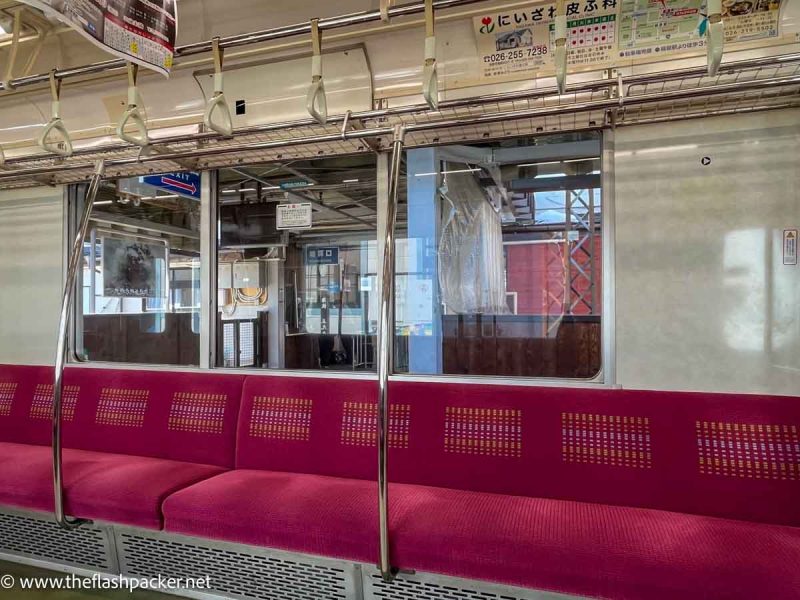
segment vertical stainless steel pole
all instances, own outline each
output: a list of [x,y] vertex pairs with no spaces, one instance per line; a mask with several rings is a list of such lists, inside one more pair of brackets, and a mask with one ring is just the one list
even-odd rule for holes
[[379,392],[377,413],[378,443],[378,468],[380,547],[380,559],[379,566],[383,579],[388,582],[394,579],[395,573],[391,565],[388,512],[388,470],[389,416],[388,380],[392,369],[392,360],[394,336],[393,307],[394,302],[395,258],[395,230],[400,173],[405,134],[405,127],[397,126],[394,132],[393,147],[389,171],[389,187],[383,260],[380,314],[378,336],[378,376]]
[[76,528],[89,521],[78,519],[68,519],[64,512],[62,456],[61,423],[62,394],[63,376],[66,359],[68,326],[69,316],[74,298],[78,272],[82,263],[84,242],[89,226],[92,207],[99,190],[104,170],[104,162],[101,160],[96,163],[95,171],[89,183],[79,224],[69,258],[60,316],[54,375],[52,426],[53,473],[55,507],[55,519],[62,528],[69,530]]

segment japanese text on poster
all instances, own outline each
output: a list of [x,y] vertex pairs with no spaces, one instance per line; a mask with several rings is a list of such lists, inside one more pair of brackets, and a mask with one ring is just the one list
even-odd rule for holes
[[23,0],[23,2],[56,17],[102,48],[121,58],[152,69],[168,77],[173,63],[177,31],[177,17],[176,0]]
[[104,237],[102,247],[103,281],[103,295],[107,297],[156,298],[166,296],[166,258],[167,250],[164,245],[146,243],[139,240]]
[[[632,59],[651,58],[682,53],[700,54],[706,46],[705,32],[707,25],[706,0],[575,0],[567,3],[568,49],[568,65],[574,67],[604,67]],[[473,26],[477,43],[481,79],[508,80],[528,76],[534,72],[552,72],[553,66],[555,3],[543,3],[517,9],[499,10],[473,18]],[[781,0],[722,0],[726,44],[778,37]]]
[[[474,21],[482,78],[487,79],[508,77],[518,73],[553,68],[555,2],[513,10],[503,10],[475,17]],[[568,49],[568,63],[575,66],[602,64],[610,60],[616,47],[616,9],[618,0],[581,0],[567,3]]]

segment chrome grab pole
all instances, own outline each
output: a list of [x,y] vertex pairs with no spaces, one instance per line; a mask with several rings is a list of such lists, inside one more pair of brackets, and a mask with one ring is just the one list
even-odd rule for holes
[[395,262],[395,230],[400,172],[405,136],[405,127],[397,125],[394,130],[393,145],[389,173],[388,200],[382,274],[380,317],[378,335],[378,383],[379,391],[377,411],[379,511],[380,543],[380,559],[379,566],[383,580],[390,583],[396,574],[391,565],[388,513],[388,456],[389,434],[389,401],[388,392],[389,376],[392,370],[392,360],[394,336],[394,321],[393,317]]
[[53,474],[55,508],[55,519],[62,528],[68,530],[75,529],[90,521],[80,519],[71,519],[66,516],[64,510],[61,423],[63,377],[66,359],[69,316],[74,299],[78,272],[82,263],[84,242],[89,227],[92,207],[99,190],[105,167],[105,162],[101,160],[96,163],[95,171],[90,180],[84,202],[84,206],[75,239],[72,245],[63,295],[59,324],[54,376],[52,426]]

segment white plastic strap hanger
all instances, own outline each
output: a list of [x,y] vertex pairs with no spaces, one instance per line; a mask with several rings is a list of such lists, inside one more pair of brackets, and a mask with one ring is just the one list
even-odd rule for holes
[[380,6],[381,18],[384,23],[388,23],[390,20],[389,9],[394,5],[394,0],[380,0]]
[[716,76],[722,59],[724,48],[724,23],[722,17],[722,4],[721,0],[707,0],[707,40],[708,62],[708,75],[712,77]]
[[319,28],[319,19],[312,19],[311,24],[312,46],[313,51],[312,60],[312,83],[307,96],[307,111],[316,121],[323,125],[327,123],[328,115],[327,102],[324,85],[322,66],[322,55],[321,34]]
[[[213,95],[207,104],[204,116],[204,122],[206,129],[214,131],[223,136],[228,137],[232,136],[233,130],[232,116],[230,110],[227,100],[224,94],[224,78],[223,69],[224,49],[220,48],[219,44],[220,38],[216,36],[212,41],[212,49],[214,56],[215,71],[214,80],[214,90]],[[220,117],[219,122],[215,123],[212,118],[215,111],[219,111]]]
[[[149,145],[149,137],[147,127],[138,104],[138,91],[137,87],[138,73],[139,66],[129,62],[127,65],[128,83],[128,102],[126,111],[123,114],[117,127],[117,134],[122,140],[132,144],[144,147]],[[129,122],[135,126],[138,132],[138,136],[134,136],[126,133],[125,128]]]
[[567,29],[566,6],[566,0],[558,0],[556,7],[556,13],[554,25],[554,31],[555,49],[554,58],[555,64],[557,85],[559,94],[564,94],[566,89],[567,55]]
[[433,0],[425,0],[425,22],[426,28],[425,51],[425,61],[423,69],[423,95],[427,103],[432,110],[438,110],[439,96],[439,90],[436,53],[435,20],[433,5]]
[[[60,108],[61,80],[55,76],[56,71],[55,69],[50,72],[50,87],[52,99],[51,108],[52,113],[50,121],[46,124],[36,141],[39,146],[46,151],[66,158],[72,155],[73,148],[70,136],[60,116]],[[53,141],[49,139],[52,132],[54,132],[59,135],[61,139]]]

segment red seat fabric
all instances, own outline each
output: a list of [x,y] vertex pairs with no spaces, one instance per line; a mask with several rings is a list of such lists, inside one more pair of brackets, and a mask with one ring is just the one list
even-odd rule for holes
[[[65,506],[67,513],[74,516],[160,530],[162,525],[161,504],[170,493],[223,472],[221,467],[154,458],[67,449],[63,451]],[[49,447],[0,442],[0,505],[50,512],[54,510],[52,471],[52,452]]]
[[165,531],[344,559],[374,563],[378,555],[377,485],[373,482],[308,474],[247,470],[238,470],[225,473],[172,494],[164,503]]
[[592,597],[625,600],[671,600],[678,598],[750,599],[755,598],[800,598],[800,574],[792,565],[800,564],[800,529],[660,511],[579,502],[510,496],[399,484],[391,489],[393,562],[402,568],[494,581],[526,587]]
[[[590,597],[641,600],[684,598],[800,598],[800,574],[788,566],[800,562],[800,529],[652,510],[587,503],[501,495],[395,483],[390,488],[390,524],[394,565],[399,567]],[[375,482],[305,474],[238,470],[215,477],[172,494],[164,503],[165,531],[358,561],[373,564],[377,559],[377,506]]]

